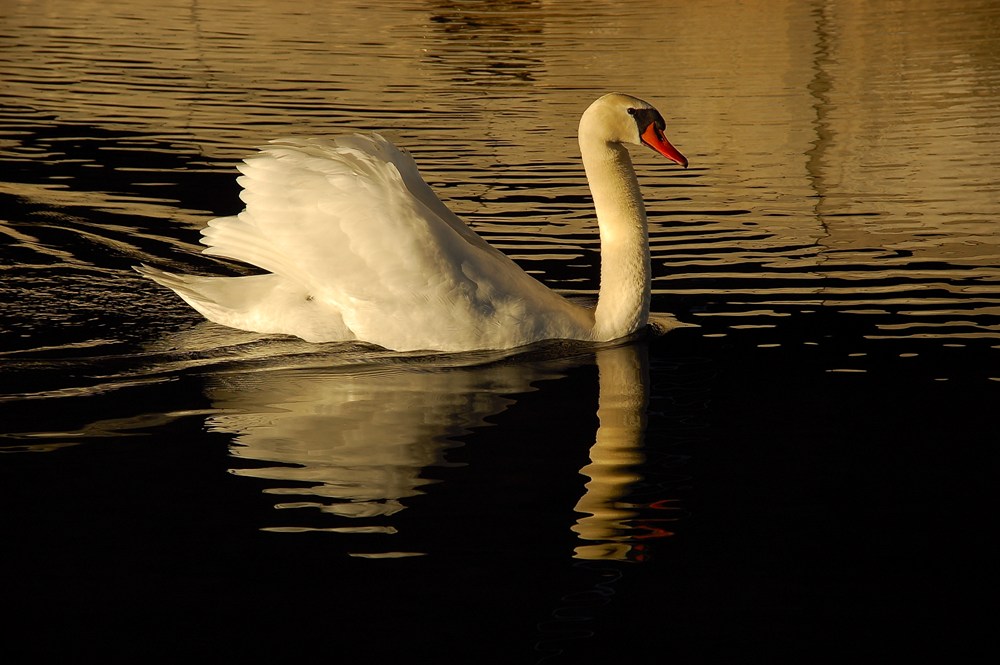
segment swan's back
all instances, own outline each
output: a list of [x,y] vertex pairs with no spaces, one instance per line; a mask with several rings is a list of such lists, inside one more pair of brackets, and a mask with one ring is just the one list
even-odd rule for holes
[[297,335],[311,341],[361,340],[398,350],[506,348],[550,338],[586,338],[594,322],[589,314],[546,288],[489,245],[445,207],[420,176],[413,159],[376,134],[335,139],[276,140],[240,165],[245,210],[237,216],[215,219],[204,231],[205,253],[249,263],[272,274],[248,278],[187,277],[146,269],[142,272],[173,289],[209,319],[232,327]]

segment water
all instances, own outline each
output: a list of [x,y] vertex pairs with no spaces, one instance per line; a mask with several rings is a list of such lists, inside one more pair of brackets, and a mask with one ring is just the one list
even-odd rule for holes
[[[0,299],[2,525],[8,648],[26,661],[91,653],[151,662],[209,654],[287,661],[318,654],[366,662],[595,662],[650,653],[681,662],[896,657],[916,652],[961,660],[987,637],[997,399],[1000,390],[1000,131],[1000,13],[992,2],[830,3],[638,3],[504,2],[275,3],[241,0],[223,3],[13,2],[0,5],[0,159]],[[654,102],[667,117],[669,139],[692,161],[687,171],[636,150],[635,157],[649,212],[654,274],[653,309],[691,325],[623,346],[598,349],[555,343],[509,354],[406,355],[231,332],[203,322],[173,295],[131,272],[135,263],[225,275],[245,269],[198,255],[197,232],[210,218],[239,211],[234,165],[255,146],[275,137],[377,129],[413,152],[427,180],[472,227],[556,289],[591,296],[597,289],[598,241],[574,137],[579,113],[608,89],[627,91]]]

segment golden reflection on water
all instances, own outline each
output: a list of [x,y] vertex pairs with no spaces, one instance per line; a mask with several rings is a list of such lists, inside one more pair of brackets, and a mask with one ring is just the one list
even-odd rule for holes
[[[308,500],[281,502],[277,508],[314,508],[343,518],[368,518],[392,515],[404,508],[403,500],[421,493],[421,487],[430,482],[420,474],[426,467],[446,465],[445,451],[453,438],[485,424],[484,418],[503,410],[511,400],[503,395],[531,390],[530,380],[545,376],[502,367],[430,371],[421,368],[377,367],[341,373],[268,372],[243,376],[232,385],[217,381],[207,392],[215,407],[223,412],[207,421],[211,430],[233,434],[233,456],[265,462],[267,466],[236,469],[233,473],[296,484],[268,489],[271,494],[304,497]],[[342,527],[334,530],[376,529],[368,525]],[[271,530],[292,530],[274,526]]]
[[[391,516],[408,508],[407,500],[424,492],[429,468],[450,466],[447,452],[463,434],[489,425],[487,418],[508,409],[518,394],[535,390],[538,380],[559,378],[566,369],[583,361],[565,359],[536,364],[503,364],[428,370],[419,366],[378,366],[347,371],[285,370],[214,376],[206,392],[218,414],[207,419],[209,430],[232,435],[231,454],[246,462],[232,473],[269,481],[268,494],[281,497],[275,508],[317,510],[321,516],[307,517],[305,523],[263,526],[265,530],[280,532],[320,531],[349,534],[396,534]],[[591,463],[579,471],[588,480],[575,510],[583,515],[572,528],[584,543],[576,549],[576,557],[590,559],[627,558],[635,531],[629,520],[637,513],[620,503],[638,477],[632,469],[641,462],[648,385],[645,347],[629,345],[596,350],[599,373],[599,426],[590,450]],[[352,552],[354,556],[381,557],[415,555],[421,552],[391,550]],[[559,422],[548,422],[538,438],[559,437]]]
[[[140,161],[116,165],[117,176],[134,179],[136,191],[87,191],[64,178],[5,182],[0,192],[56,206],[73,205],[173,222],[159,256],[134,246],[136,258],[156,263],[172,251],[191,252],[193,239],[185,233],[210,218],[157,196],[157,187],[176,179],[176,161],[159,166],[156,150],[189,156],[183,167],[234,173],[230,163],[268,139],[288,134],[323,135],[359,130],[382,130],[413,152],[427,178],[457,212],[496,244],[566,292],[594,293],[593,279],[581,275],[596,247],[594,222],[574,140],[579,113],[598,93],[622,89],[654,101],[666,115],[670,137],[692,160],[688,172],[673,171],[639,151],[636,158],[650,214],[656,296],[718,293],[735,316],[756,317],[759,296],[746,308],[744,298],[764,295],[771,306],[838,305],[843,289],[878,300],[888,292],[952,291],[951,316],[990,316],[1000,276],[1000,194],[996,120],[1000,115],[1000,7],[989,0],[888,3],[777,0],[637,3],[615,0],[581,6],[568,0],[495,4],[386,0],[374,11],[343,3],[203,2],[83,2],[17,3],[5,17],[5,29],[18,46],[0,53],[5,75],[0,99],[21,133],[25,126],[77,128],[68,134],[29,144],[17,132],[0,139],[8,164],[77,164],[82,173],[106,168],[99,156],[80,155],[75,142],[113,132],[99,148],[127,151]],[[993,297],[976,304],[963,296],[985,285]],[[546,274],[545,262],[555,260],[568,269],[565,275]],[[216,207],[234,213],[240,205],[234,196]],[[937,261],[931,278],[913,268]],[[881,279],[872,280],[872,267],[890,271]]]
[[635,470],[644,460],[642,449],[648,399],[648,366],[645,347],[623,346],[598,351],[599,386],[598,427],[594,445],[589,449],[590,463],[581,469],[581,474],[589,478],[585,492],[576,506],[576,512],[585,514],[572,529],[587,543],[576,547],[576,557],[583,559],[626,559],[632,548],[634,536],[629,520],[638,516],[637,512],[621,502],[632,484],[642,479]]

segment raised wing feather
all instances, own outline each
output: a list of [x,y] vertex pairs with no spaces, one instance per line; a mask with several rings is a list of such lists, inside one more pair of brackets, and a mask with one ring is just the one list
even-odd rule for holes
[[276,140],[240,166],[245,211],[236,216],[214,220],[204,232],[205,252],[253,264],[301,285],[307,297],[342,314],[345,323],[358,338],[394,348],[440,348],[467,345],[469,338],[503,334],[512,339],[499,339],[493,346],[511,346],[532,341],[533,327],[550,324],[548,312],[564,316],[572,308],[480,238],[443,205],[420,176],[411,158],[377,135],[334,139]]

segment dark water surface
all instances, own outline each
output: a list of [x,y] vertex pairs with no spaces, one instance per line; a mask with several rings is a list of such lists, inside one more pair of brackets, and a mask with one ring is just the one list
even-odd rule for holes
[[[892,662],[915,654],[966,663],[993,641],[1000,330],[1000,11],[993,2],[604,2],[381,2],[376,10],[355,2],[0,2],[0,482],[5,653],[15,662],[246,660],[411,663],[755,662]],[[428,181],[476,230],[556,289],[593,296],[598,274],[597,234],[575,141],[577,117],[593,98],[613,89],[655,102],[667,118],[669,138],[692,162],[686,171],[638,151],[635,158],[649,213],[654,275],[653,309],[690,324],[661,336],[601,349],[554,343],[508,354],[399,355],[354,345],[318,345],[221,329],[130,269],[139,262],[222,275],[246,270],[198,255],[198,231],[210,218],[239,211],[235,164],[255,146],[278,136],[380,130],[413,153]]]

